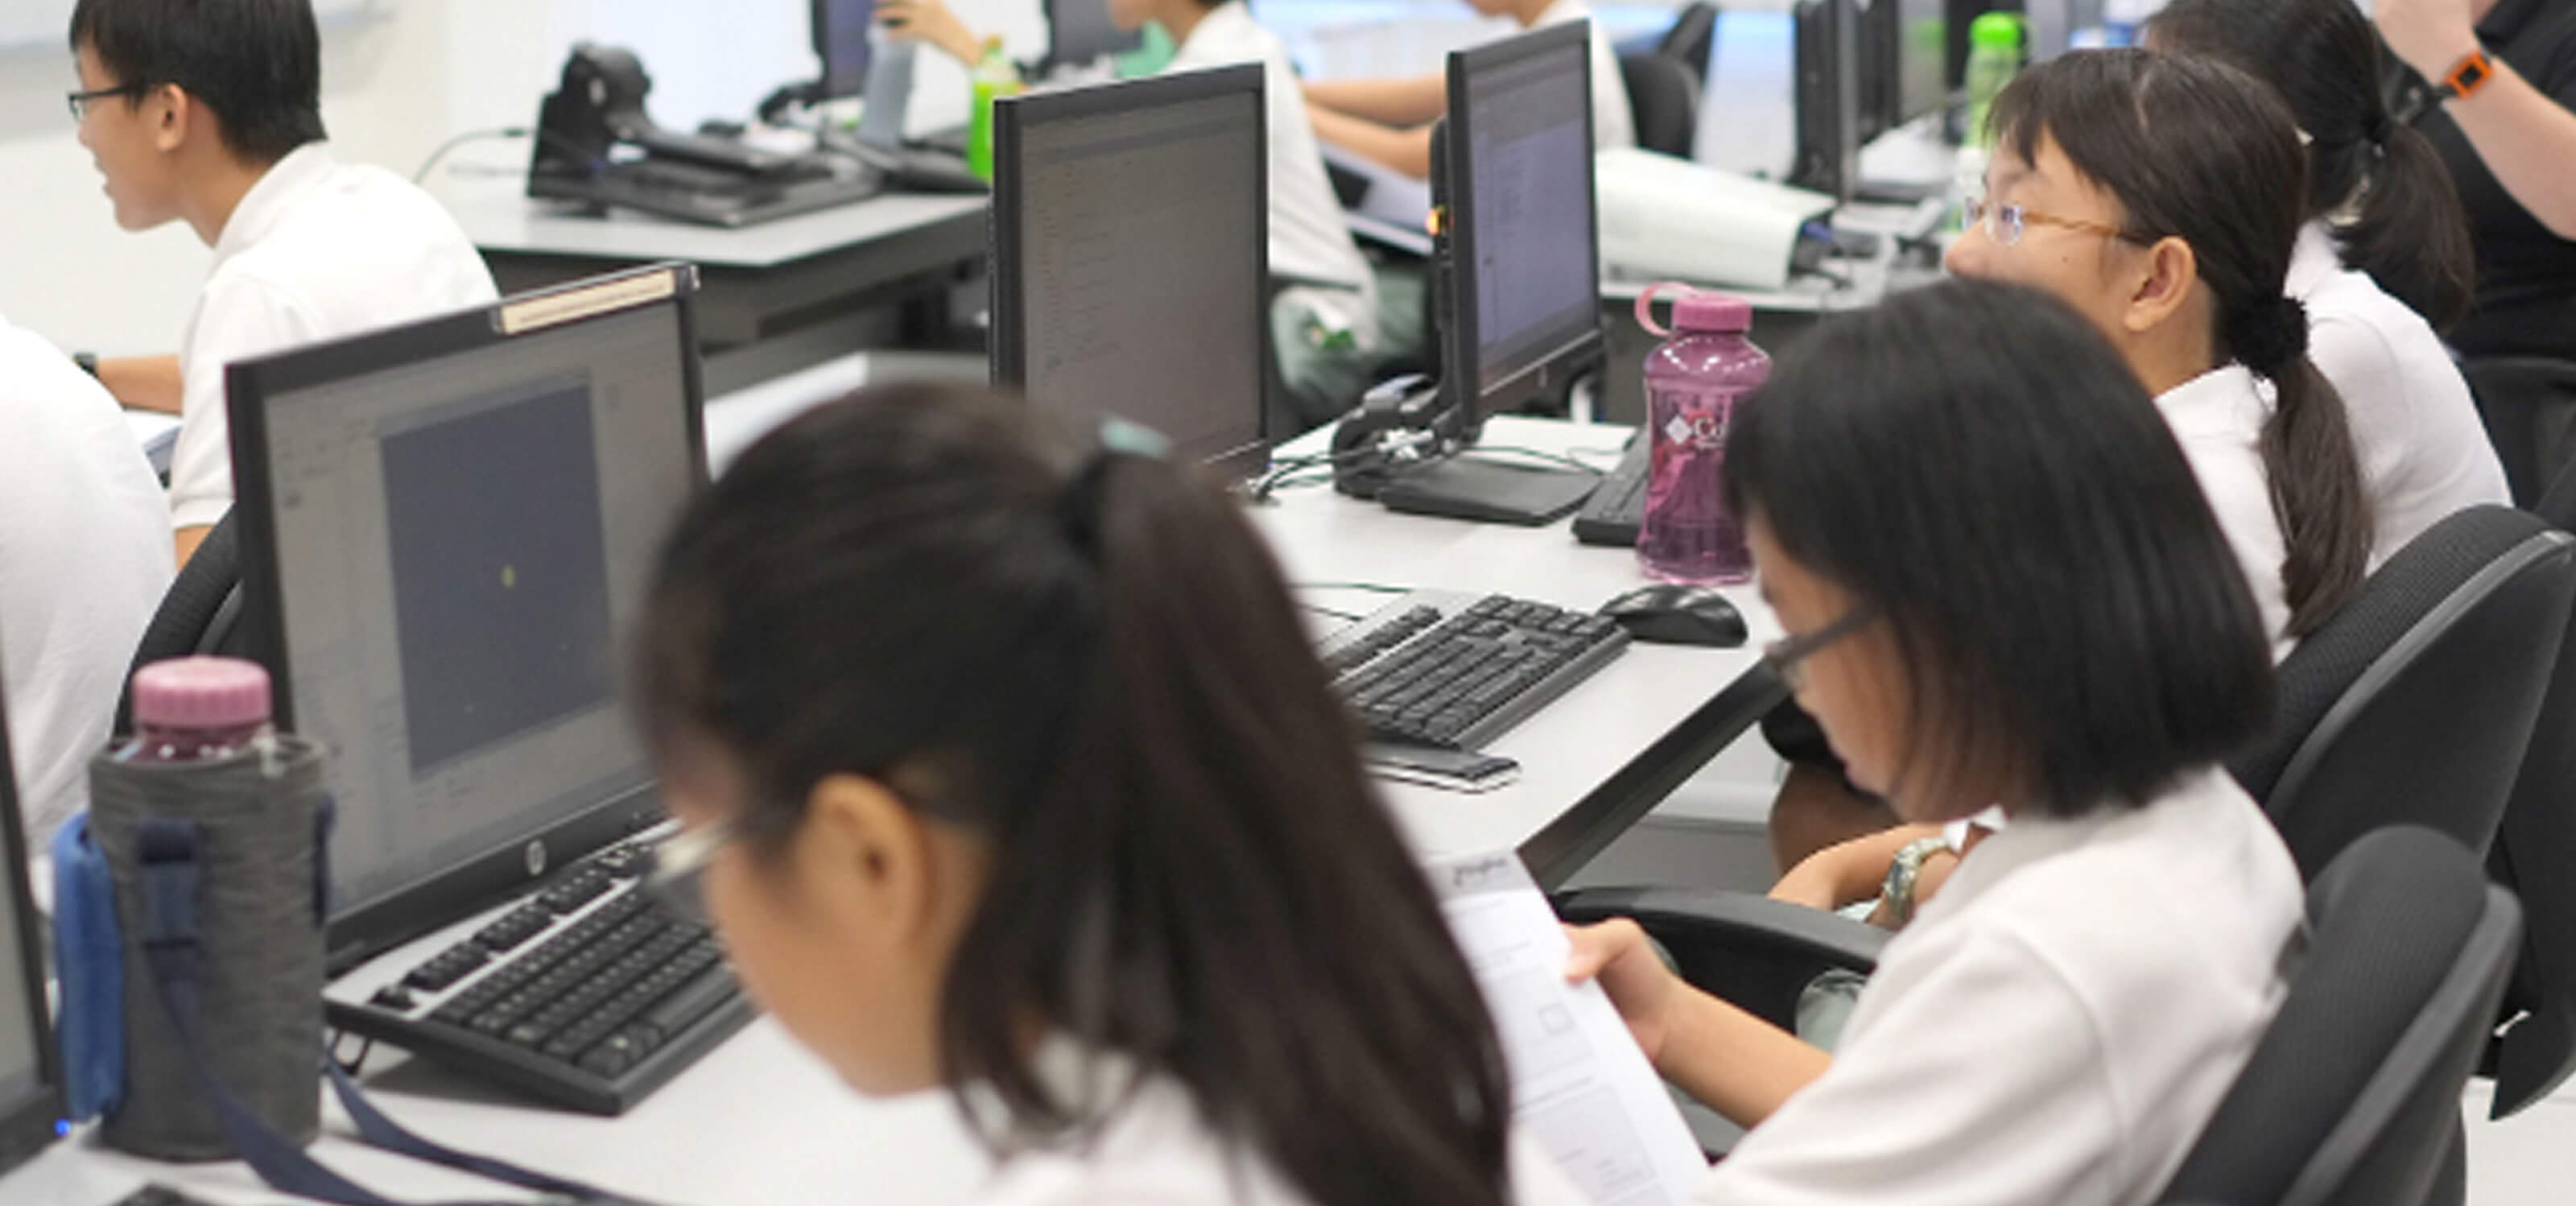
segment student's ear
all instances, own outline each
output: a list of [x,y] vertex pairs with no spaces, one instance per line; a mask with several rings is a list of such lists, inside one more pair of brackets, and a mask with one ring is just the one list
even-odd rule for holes
[[928,823],[882,783],[860,775],[842,774],[825,777],[810,790],[805,819],[793,844],[795,869],[804,897],[821,909],[837,931],[860,937],[881,951],[903,947],[933,929],[943,885]]
[[194,101],[192,96],[175,84],[164,84],[152,89],[141,99],[142,117],[151,128],[157,149],[165,154],[176,151],[186,143],[194,126],[206,124],[210,114]]
[[2178,236],[2168,236],[2134,254],[2133,285],[2121,320],[2130,333],[2139,333],[2159,327],[2185,305],[2199,285],[2196,255],[2189,243]]

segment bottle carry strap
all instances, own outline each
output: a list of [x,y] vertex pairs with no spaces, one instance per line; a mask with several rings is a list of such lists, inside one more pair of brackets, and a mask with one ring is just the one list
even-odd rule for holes
[[[314,1160],[303,1148],[280,1135],[219,1082],[205,1054],[199,1028],[205,963],[197,916],[203,880],[198,824],[186,819],[156,818],[145,821],[136,834],[144,910],[137,933],[157,992],[189,1066],[237,1154],[267,1185],[281,1192],[345,1206],[416,1206],[375,1193]],[[321,1062],[327,1078],[364,1142],[380,1149],[545,1194],[547,1203],[634,1203],[630,1199],[590,1185],[440,1145],[402,1127],[369,1102],[352,1079],[326,1056]],[[318,817],[317,838],[327,850],[330,811],[326,806]],[[486,1201],[444,1203],[440,1206],[518,1206]]]

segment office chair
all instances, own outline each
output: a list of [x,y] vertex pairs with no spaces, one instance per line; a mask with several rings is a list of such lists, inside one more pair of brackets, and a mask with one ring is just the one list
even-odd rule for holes
[[2379,830],[2355,841],[2318,876],[2309,892],[2304,943],[2280,1009],[2160,1200],[2223,1206],[2410,1206],[2459,1201],[2465,1191],[2457,1101],[2484,1041],[2515,952],[2522,911],[2510,893],[2486,883],[2474,856],[2441,834],[2410,826]]
[[1718,10],[1715,5],[1698,0],[1682,8],[1655,48],[1657,53],[1680,64],[1689,72],[1695,87],[1705,87],[1707,66],[1713,49]]
[[1692,154],[1701,87],[1685,63],[1658,53],[1622,55],[1618,62],[1631,108],[1637,145],[1642,149],[1686,159]]
[[[2521,953],[2508,984],[2499,1020],[2510,1023],[2491,1046],[2483,1073],[2495,1079],[2490,1118],[2505,1118],[2548,1096],[2576,1070],[2576,883],[2564,871],[2576,863],[2576,640],[2562,642],[2541,710],[2487,861],[2492,880],[2518,894],[2527,908]],[[2562,530],[2576,529],[2576,466],[2563,470],[2540,505],[2541,517]]]
[[240,625],[241,593],[237,515],[229,512],[211,531],[176,577],[145,630],[119,696],[113,733],[132,732],[131,672],[156,661],[199,654],[244,655],[247,637]]
[[2576,599],[2576,540],[2517,510],[2480,506],[2442,520],[2392,556],[2337,615],[2304,639],[2279,668],[2276,713],[2270,735],[2229,767],[2279,828],[2305,876],[2311,877],[2356,836],[2393,823],[2423,824],[2484,855],[2519,771]]
[[2515,505],[2533,508],[2576,459],[2576,361],[2544,357],[2493,357],[2465,360],[2461,367],[2507,477]]

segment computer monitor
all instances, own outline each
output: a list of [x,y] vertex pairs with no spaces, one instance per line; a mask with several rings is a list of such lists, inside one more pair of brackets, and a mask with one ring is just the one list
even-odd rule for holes
[[272,671],[278,721],[332,750],[327,782],[336,802],[329,946],[334,971],[478,908],[660,818],[651,765],[619,702],[616,640],[633,619],[664,532],[705,475],[690,266],[664,265],[505,300],[497,305],[230,366],[227,377],[245,615],[252,650]]
[[856,98],[863,94],[870,62],[870,28],[874,20],[875,0],[811,0],[812,41],[822,67],[818,100]]
[[1006,98],[996,106],[991,253],[991,363],[993,380],[1082,426],[1113,415],[1163,432],[1178,452],[1248,478],[1264,465],[1268,332],[1266,92],[1262,67],[1246,65]]
[[1107,0],[1043,0],[1042,6],[1050,34],[1046,68],[1083,66],[1107,56],[1126,54],[1138,50],[1144,43],[1143,29],[1121,30],[1110,17]]
[[1797,157],[1787,182],[1848,201],[1858,181],[1858,152],[1862,143],[1860,13],[1855,0],[1799,0],[1795,7]]
[[1787,11],[1743,10],[1722,12],[1715,26],[1693,157],[1703,164],[1757,178],[1782,181],[1847,198],[1856,181],[1858,148],[1863,140],[1862,16],[1852,0],[1800,0]]
[[1853,0],[1856,17],[1856,75],[1858,98],[1855,135],[1864,144],[1902,123],[1898,72],[1899,35],[1898,0]]
[[64,1111],[58,1057],[48,1013],[38,922],[30,885],[28,836],[23,830],[10,760],[6,716],[0,716],[0,865],[0,952],[0,1174],[24,1162],[60,1135]]

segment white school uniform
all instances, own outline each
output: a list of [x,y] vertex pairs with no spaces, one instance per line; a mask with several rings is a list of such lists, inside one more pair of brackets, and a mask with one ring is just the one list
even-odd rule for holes
[[107,392],[51,344],[0,319],[0,673],[23,819],[32,850],[41,851],[61,821],[87,805],[87,760],[106,743],[125,672],[171,579],[173,553],[163,492],[121,411]]
[[2381,289],[2366,273],[2345,268],[2323,223],[2311,223],[2302,231],[2288,275],[2286,292],[2306,304],[2310,321],[2310,359],[2343,399],[2375,521],[2371,564],[2373,568],[2437,521],[2467,507],[2483,504],[2511,505],[2506,479],[2463,377],[2443,343],[2422,316]]
[[408,181],[376,167],[342,163],[325,144],[313,143],[282,157],[242,199],[216,241],[212,268],[182,344],[183,422],[173,455],[168,522],[175,528],[212,526],[230,509],[233,492],[224,381],[226,364],[491,302],[499,296],[489,272],[467,237],[438,202]]
[[[1596,18],[1590,28],[1591,91],[1593,112],[1594,150],[1635,147],[1634,117],[1615,49]],[[1539,16],[1535,25],[1545,27],[1593,17],[1588,0],[1555,0]]]
[[2257,807],[2222,769],[2192,771],[2150,806],[2064,821],[2029,814],[1978,844],[1912,925],[1890,942],[1847,1027],[1830,1068],[1741,1141],[1694,1195],[1699,1206],[2136,1206],[2153,1202],[2248,1059],[2283,997],[2280,960],[2301,919],[2302,888],[2289,854]]

